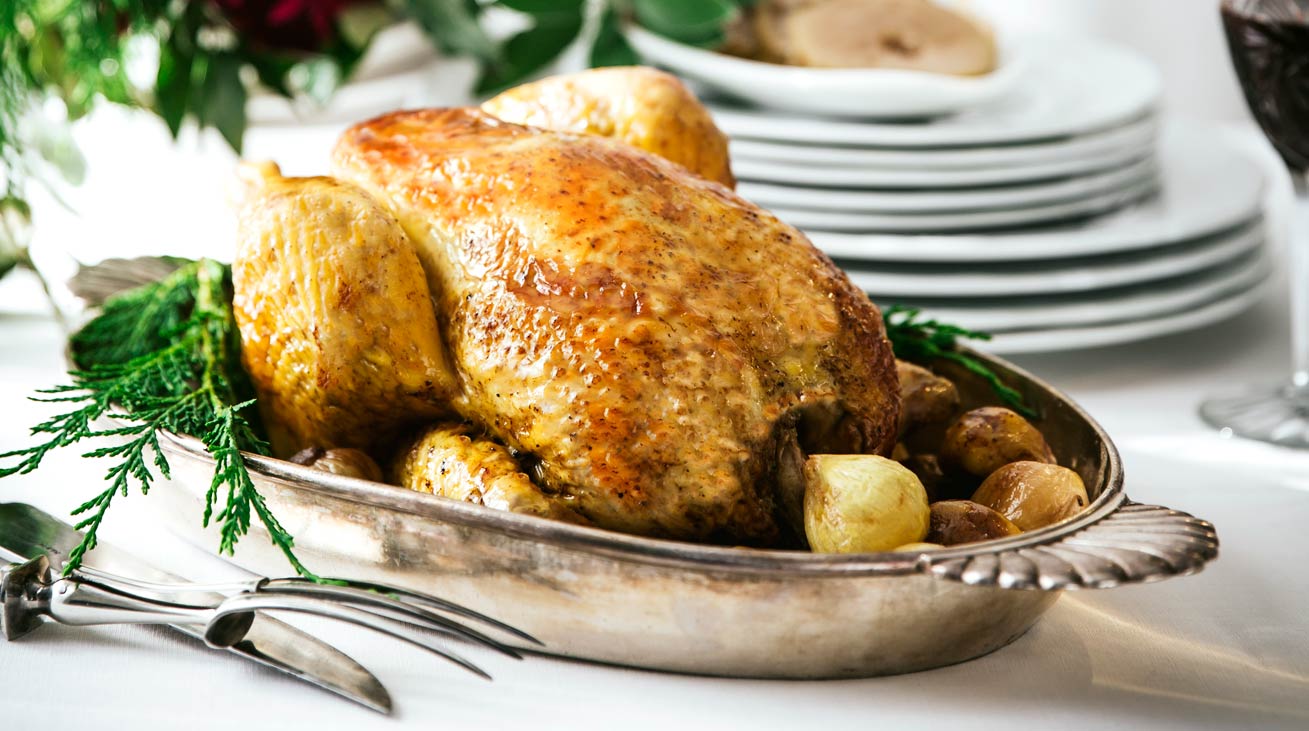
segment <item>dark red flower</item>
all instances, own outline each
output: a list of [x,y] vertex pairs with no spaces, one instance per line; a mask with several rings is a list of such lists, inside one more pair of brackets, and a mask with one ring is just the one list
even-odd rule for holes
[[372,0],[211,0],[246,42],[256,46],[276,49],[318,51],[330,46],[337,36],[336,19],[344,8]]

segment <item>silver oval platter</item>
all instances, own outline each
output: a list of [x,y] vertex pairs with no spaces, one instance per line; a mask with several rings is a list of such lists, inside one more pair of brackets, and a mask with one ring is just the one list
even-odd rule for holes
[[[1002,361],[979,354],[1041,413],[1037,423],[1062,463],[1080,473],[1093,500],[1085,511],[1058,524],[1009,538],[926,552],[839,555],[709,546],[643,538],[505,512],[317,471],[273,458],[248,457],[256,485],[295,540],[298,555],[318,573],[385,582],[438,595],[494,615],[541,638],[548,654],[659,670],[740,677],[801,678],[859,677],[910,672],[964,661],[998,649],[1026,632],[1066,589],[1103,588],[1193,573],[1217,555],[1214,526],[1181,512],[1131,503],[1124,492],[1122,466],[1112,443],[1099,425],[1060,392]],[[214,463],[197,440],[168,434],[162,443],[173,467],[172,484],[152,491],[150,501],[172,529],[212,551],[218,538],[197,528]],[[235,562],[266,575],[286,574],[286,563],[255,527],[237,551]],[[986,402],[986,386],[963,372],[948,371],[972,406]]]

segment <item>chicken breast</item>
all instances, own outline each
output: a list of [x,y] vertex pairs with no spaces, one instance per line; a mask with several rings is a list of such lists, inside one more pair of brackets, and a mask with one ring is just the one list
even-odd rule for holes
[[614,139],[522,127],[470,108],[397,112],[354,126],[343,135],[332,156],[336,174],[365,190],[394,213],[418,251],[457,384],[448,407],[496,441],[536,462],[533,479],[546,493],[565,496],[578,512],[602,528],[678,539],[773,545],[784,537],[785,483],[806,453],[888,453],[896,435],[898,396],[894,361],[875,305],[799,232],[710,179]]

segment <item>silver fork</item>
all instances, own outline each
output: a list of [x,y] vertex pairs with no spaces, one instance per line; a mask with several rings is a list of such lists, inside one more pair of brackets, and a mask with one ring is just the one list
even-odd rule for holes
[[[526,633],[477,612],[439,598],[384,585],[343,580],[319,583],[297,578],[271,579],[265,578],[223,583],[162,583],[128,578],[84,566],[65,577],[55,577],[47,555],[0,568],[0,632],[10,641],[31,631],[46,622],[74,625],[132,624],[186,624],[204,626],[204,641],[213,648],[227,648],[240,643],[252,625],[256,611],[284,611],[321,616],[368,628],[427,650],[489,680],[489,674],[455,652],[429,641],[419,630],[424,630],[489,648],[516,659],[523,657],[509,646],[449,615],[481,624],[490,630],[540,646],[540,642]],[[204,594],[221,595],[221,600],[196,600]]]

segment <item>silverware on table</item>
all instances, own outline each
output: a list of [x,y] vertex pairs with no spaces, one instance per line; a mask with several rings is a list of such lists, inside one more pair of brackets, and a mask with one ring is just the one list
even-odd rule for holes
[[[0,553],[19,560],[0,567],[0,634],[10,640],[29,633],[47,621],[70,625],[129,624],[165,624],[201,638],[211,647],[229,649],[314,682],[379,711],[390,711],[390,698],[373,675],[330,646],[261,615],[262,611],[283,611],[310,614],[340,620],[376,631],[419,646],[489,680],[490,676],[464,657],[427,639],[421,630],[491,648],[511,657],[522,658],[516,651],[460,620],[469,620],[522,641],[539,644],[534,638],[493,619],[437,598],[382,585],[337,580],[331,586],[300,579],[253,579],[206,584],[186,582],[149,570],[150,578],[132,578],[87,565],[63,577],[57,576],[48,551],[54,552],[57,561],[80,535],[54,518],[23,504],[0,504]],[[300,657],[267,661],[257,647],[284,628],[299,635]],[[107,552],[98,547],[92,556],[98,561]],[[303,652],[306,637],[315,652]],[[127,560],[110,561],[120,568]]]

